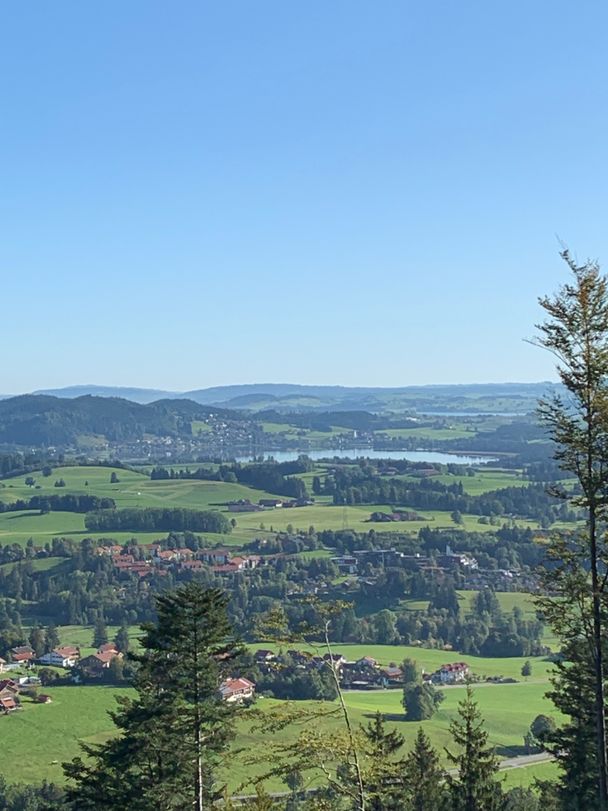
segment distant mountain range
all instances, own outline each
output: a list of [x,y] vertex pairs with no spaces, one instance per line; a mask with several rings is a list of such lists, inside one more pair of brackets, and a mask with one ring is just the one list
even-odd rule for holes
[[264,423],[288,423],[300,429],[331,431],[333,426],[365,432],[400,423],[418,414],[451,416],[481,414],[523,415],[533,411],[540,396],[547,394],[556,385],[549,383],[521,384],[510,383],[451,386],[423,386],[396,388],[365,388],[284,384],[257,384],[217,387],[180,393],[149,389],[79,386],[0,399],[0,444],[37,447],[42,446],[73,447],[99,440],[119,444],[138,441],[147,436],[190,438],[197,423],[205,423],[210,441],[215,430],[220,441],[248,441],[262,432]]
[[275,383],[220,386],[181,392],[139,388],[83,385],[54,389],[39,390],[33,393],[63,398],[75,398],[90,395],[98,397],[117,397],[147,405],[160,399],[186,399],[202,405],[211,405],[240,410],[257,411],[271,408],[287,412],[317,410],[365,410],[375,412],[386,411],[423,410],[524,412],[530,410],[538,398],[557,385],[549,382],[533,383],[506,383],[410,386],[393,388],[326,386]]

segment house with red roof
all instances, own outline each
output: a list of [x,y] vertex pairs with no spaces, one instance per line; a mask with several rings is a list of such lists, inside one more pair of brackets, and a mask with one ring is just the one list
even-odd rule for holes
[[255,684],[247,679],[243,678],[229,678],[220,683],[219,691],[221,696],[224,701],[232,703],[241,702],[245,700],[253,698],[255,691]]
[[469,666],[463,662],[455,662],[457,663],[445,664],[437,671],[438,680],[443,684],[454,684],[464,682],[470,673]]
[[79,670],[86,676],[90,678],[97,678],[102,676],[104,671],[109,669],[111,662],[117,658],[123,658],[123,654],[113,650],[95,653],[83,658],[79,663]]
[[66,668],[72,667],[76,664],[80,657],[80,651],[78,647],[72,646],[61,646],[46,653],[42,656],[38,658],[38,663],[44,665],[48,665]]
[[12,661],[27,666],[35,660],[36,654],[31,646],[18,646],[11,649],[11,653]]

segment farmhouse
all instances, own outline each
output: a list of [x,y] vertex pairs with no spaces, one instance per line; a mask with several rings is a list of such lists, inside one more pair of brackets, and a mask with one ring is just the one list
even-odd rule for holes
[[117,658],[122,658],[122,654],[115,651],[99,652],[83,658],[79,664],[79,670],[86,676],[90,678],[97,678],[102,676],[104,671],[109,669],[111,662]]
[[27,665],[34,661],[36,657],[34,650],[29,646],[18,646],[11,649],[11,655],[13,662],[21,664]]
[[465,681],[470,672],[469,666],[463,662],[442,665],[435,675],[442,684],[453,684]]
[[400,667],[393,665],[387,666],[379,669],[383,685],[386,686],[402,685],[403,677],[403,672]]
[[17,683],[10,679],[5,679],[0,681],[0,713],[8,714],[13,711],[21,708],[19,697],[19,693],[20,689]]
[[77,647],[69,646],[62,646],[51,651],[38,658],[39,664],[68,668],[73,667],[77,662],[80,657],[80,652]]
[[223,700],[232,703],[240,702],[253,697],[255,690],[255,684],[244,678],[229,678],[222,682],[219,689],[221,696]]
[[228,502],[228,508],[229,512],[235,513],[250,512],[257,512],[262,508],[259,506],[254,504],[248,500],[237,500],[239,501]]

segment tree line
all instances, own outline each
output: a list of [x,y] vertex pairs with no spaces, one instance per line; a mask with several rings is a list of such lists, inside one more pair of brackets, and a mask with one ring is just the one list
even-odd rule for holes
[[87,513],[85,520],[85,527],[92,532],[123,531],[139,531],[210,532],[224,534],[230,534],[232,527],[225,515],[218,511],[203,511],[181,508],[138,508],[102,509]]
[[213,467],[200,467],[194,470],[188,468],[176,470],[157,466],[150,473],[152,480],[187,479],[192,479],[238,483],[279,495],[283,495],[293,498],[303,498],[307,496],[307,489],[305,483],[295,475],[307,472],[313,469],[313,464],[309,458],[301,455],[297,460],[281,463],[270,461],[244,465],[237,463],[220,465]]
[[52,511],[61,511],[79,513],[87,513],[91,511],[114,509],[116,505],[114,499],[107,497],[100,497],[92,495],[65,494],[67,495],[35,495],[28,499],[20,499],[10,502],[0,502],[0,513],[15,511],[32,510],[39,510],[44,513]]

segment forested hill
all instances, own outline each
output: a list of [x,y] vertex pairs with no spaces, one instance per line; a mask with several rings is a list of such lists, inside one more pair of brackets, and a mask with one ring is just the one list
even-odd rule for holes
[[35,393],[66,398],[79,397],[83,395],[123,397],[141,403],[152,403],[163,397],[174,399],[187,399],[205,406],[218,405],[225,408],[255,412],[272,409],[285,413],[313,411],[366,411],[376,413],[399,413],[418,411],[423,413],[437,411],[472,413],[489,412],[526,414],[534,411],[538,398],[552,392],[556,385],[548,382],[533,383],[509,383],[409,386],[388,388],[374,387],[321,386],[277,383],[229,385],[181,392],[165,392],[155,389],[124,388],[92,385],[43,390]]
[[70,399],[41,395],[24,395],[0,401],[0,443],[5,444],[36,446],[61,446],[74,444],[80,436],[100,436],[111,442],[138,439],[147,434],[158,436],[190,436],[192,420],[205,420],[211,413],[217,417],[227,419],[239,419],[238,415],[228,410],[203,406],[188,400],[161,400],[145,405],[119,398],[86,396]]

